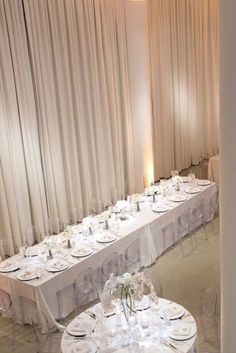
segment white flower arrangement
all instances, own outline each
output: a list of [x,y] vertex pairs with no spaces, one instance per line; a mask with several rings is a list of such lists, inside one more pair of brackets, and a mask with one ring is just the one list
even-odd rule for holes
[[145,189],[145,194],[149,196],[151,196],[159,192],[159,186],[157,185],[153,185]]
[[125,200],[121,200],[117,201],[117,202],[115,206],[115,208],[119,209],[120,212],[128,212],[129,210],[129,206],[130,208],[129,202]]
[[67,226],[65,230],[63,232],[64,237],[67,238],[71,238],[71,237],[73,234],[73,227],[71,226]]
[[184,182],[183,181],[182,179],[179,175],[175,175],[177,176],[172,177],[172,179],[175,184],[180,183]]
[[84,217],[82,221],[83,224],[87,226],[92,226],[95,222],[95,217],[89,216],[85,217]]
[[142,198],[140,194],[136,193],[136,194],[131,195],[131,201],[134,202],[141,202],[142,200]]
[[[134,301],[140,301],[143,299],[144,295],[148,294],[150,299],[157,304],[158,302],[158,298],[151,282],[147,277],[145,277],[143,272],[136,272],[135,274],[125,273],[123,275],[115,277],[111,273],[109,280],[105,284],[104,289],[102,294],[101,303],[104,311],[108,311],[113,306],[113,302],[117,299],[117,295],[120,298],[123,309],[125,316],[126,316],[127,307],[130,312],[134,311]],[[127,302],[125,307],[124,300]]]
[[182,178],[178,175],[174,175],[176,176],[172,177],[172,181],[174,188],[175,186],[176,191],[179,191],[180,189],[180,184],[184,182],[183,181]]
[[52,248],[55,244],[54,238],[53,240],[51,236],[47,236],[43,241],[43,245],[47,248]]
[[111,211],[109,210],[105,210],[107,211],[103,211],[98,217],[100,222],[101,221],[105,221],[109,219],[111,215]]

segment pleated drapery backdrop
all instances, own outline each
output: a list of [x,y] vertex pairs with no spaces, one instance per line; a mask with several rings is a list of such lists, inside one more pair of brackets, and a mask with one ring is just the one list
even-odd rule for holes
[[219,109],[218,105],[219,99],[218,95],[219,87],[218,56],[218,1],[214,0],[150,0],[147,2],[149,25],[150,59],[150,65],[152,94],[154,160],[155,178],[169,177],[171,169],[181,170],[206,158],[218,152],[218,123]]
[[0,206],[1,233],[8,242],[8,252],[13,254],[13,243],[18,248],[24,241],[24,231],[27,224],[37,224],[43,233],[47,231],[48,217],[56,214],[62,221],[68,221],[70,209],[75,206],[79,209],[80,217],[89,212],[92,198],[102,199],[104,204],[111,201],[113,187],[118,190],[118,198],[124,192],[127,182],[131,185],[134,178],[133,163],[132,124],[130,111],[125,26],[125,3],[121,1],[99,0],[67,1],[62,0],[22,1],[8,1],[0,0],[1,31],[0,35],[1,55],[1,76],[0,159],[1,163],[0,184],[1,193]]
[[[122,0],[0,0],[0,240],[5,240],[5,251],[10,255],[25,243],[25,227],[29,224],[36,224],[43,235],[48,232],[48,217],[57,216],[64,222],[70,221],[72,207],[78,209],[77,221],[90,212],[92,199],[101,200],[106,206],[117,193],[118,198],[126,192],[142,191],[144,178],[153,174],[153,153],[155,158],[156,179],[161,176],[168,176],[173,168],[181,169],[216,151],[218,147],[217,133],[218,99],[217,13],[213,0],[150,0],[144,4]],[[133,23],[142,35],[143,48],[147,48],[141,59],[132,66],[131,58],[135,59],[136,51],[140,50]],[[145,10],[146,16],[139,16],[146,24],[142,26],[135,23],[134,12],[130,23],[127,15],[132,6],[141,11]],[[138,70],[140,63],[145,63],[141,85],[139,81]],[[148,87],[145,97],[138,91]],[[152,87],[152,98],[148,88]],[[148,18],[149,34],[146,29]],[[132,36],[136,37],[131,46]],[[134,107],[137,96],[138,104]]]

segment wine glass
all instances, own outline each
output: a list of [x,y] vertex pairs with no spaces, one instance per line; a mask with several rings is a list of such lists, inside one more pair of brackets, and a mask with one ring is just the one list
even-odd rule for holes
[[172,170],[171,172],[171,176],[172,178],[179,175],[179,174],[178,170]]
[[143,313],[141,316],[140,321],[140,325],[143,330],[144,334],[145,337],[149,335],[149,331],[150,319],[146,313]]
[[194,184],[195,179],[195,175],[192,171],[191,169],[188,175],[190,182],[190,183]]

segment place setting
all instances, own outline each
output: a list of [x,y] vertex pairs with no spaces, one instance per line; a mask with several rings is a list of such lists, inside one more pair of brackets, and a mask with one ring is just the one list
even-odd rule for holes
[[160,213],[164,213],[170,210],[170,206],[166,205],[168,204],[161,203],[157,203],[153,205],[152,206],[152,211],[155,212]]
[[200,186],[208,186],[212,184],[213,183],[209,180],[205,179],[199,179],[197,184]]
[[46,266],[47,271],[50,272],[54,272],[54,273],[63,271],[69,267],[69,263],[68,262],[64,260],[59,258],[54,258],[56,259],[49,260]]
[[82,246],[79,246],[72,250],[71,254],[73,257],[80,258],[86,257],[92,254],[93,252],[93,250],[89,247],[84,245],[80,245]]
[[184,191],[186,192],[184,193],[191,194],[196,194],[200,192],[202,190],[197,186],[190,186],[186,187]]
[[85,316],[85,313],[83,313],[80,315],[67,326],[66,331],[70,336],[77,337],[81,337],[81,338],[89,335],[94,331],[96,324],[96,320],[93,319],[87,316]]
[[19,269],[20,268],[19,263],[18,261],[10,260],[11,259],[4,261],[0,263],[0,272],[2,273],[6,273],[13,272]]
[[30,266],[29,268],[23,269],[18,272],[16,276],[17,279],[21,281],[30,281],[34,279],[39,279],[41,277],[37,269],[30,269]]
[[117,237],[116,235],[111,233],[112,232],[105,232],[103,233],[97,234],[96,233],[95,238],[98,243],[110,243],[115,241],[116,239],[117,241]]
[[181,193],[177,193],[173,194],[172,196],[170,196],[169,200],[172,202],[179,203],[183,202],[187,200],[187,197]]

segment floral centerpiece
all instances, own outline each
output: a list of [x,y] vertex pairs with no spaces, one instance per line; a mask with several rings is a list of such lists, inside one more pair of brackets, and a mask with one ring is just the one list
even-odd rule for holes
[[131,195],[130,199],[132,203],[133,202],[141,202],[142,200],[142,196],[140,194],[136,193],[136,194]]
[[85,227],[87,227],[88,230],[90,235],[93,235],[93,229],[97,227],[98,223],[98,219],[96,217],[90,216],[86,216],[88,217],[83,218],[82,223]]
[[73,233],[74,233],[73,228],[72,226],[68,226],[64,229],[63,234],[66,239],[70,239],[72,237]]
[[176,175],[172,177],[173,184],[177,192],[178,191],[180,190],[180,185],[183,181],[181,177],[178,175]]
[[136,312],[135,307],[135,301],[140,302],[144,297],[144,295],[148,294],[150,299],[157,304],[158,302],[158,298],[151,282],[148,278],[144,276],[144,273],[138,273],[138,272],[134,274],[124,273],[123,275],[115,277],[111,273],[109,280],[105,284],[104,289],[102,294],[101,303],[104,311],[109,311],[114,304],[115,300],[119,299],[125,316],[128,322],[128,317],[131,314]]
[[159,191],[159,186],[157,185],[153,185],[145,189],[145,194],[149,196],[153,196],[153,195],[158,193]]
[[111,214],[111,210],[107,210],[103,211],[100,215],[99,213],[98,219],[99,217],[99,221],[106,221],[110,218]]

